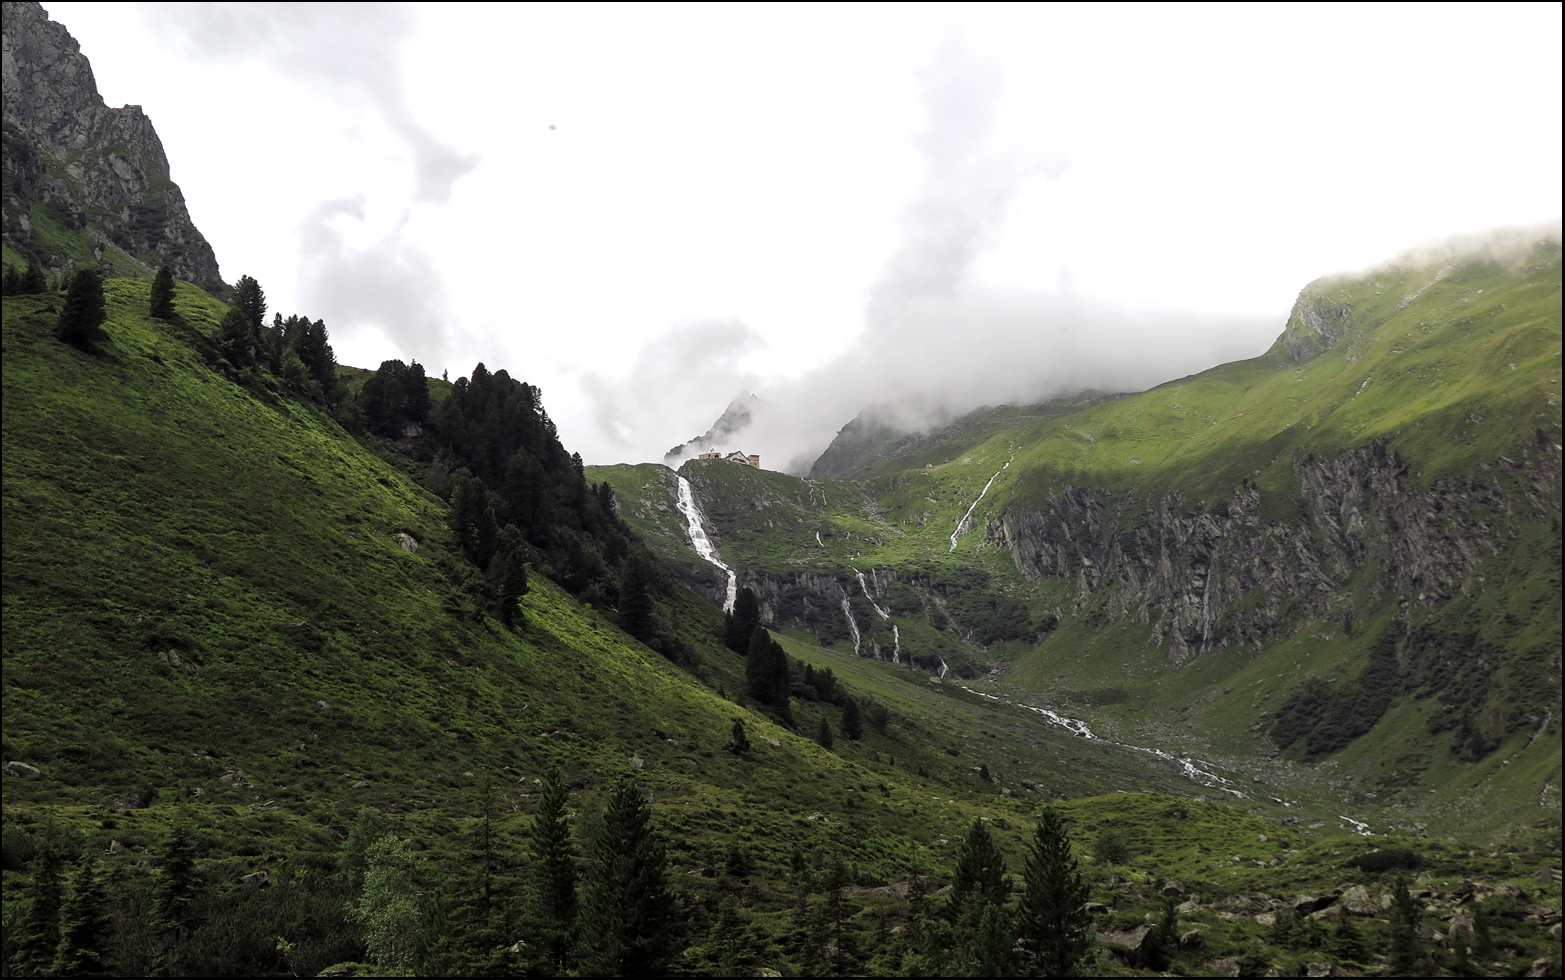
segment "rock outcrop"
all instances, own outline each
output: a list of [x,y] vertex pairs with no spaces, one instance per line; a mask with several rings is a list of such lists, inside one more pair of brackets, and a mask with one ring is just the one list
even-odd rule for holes
[[172,181],[163,145],[141,106],[107,107],[100,96],[90,64],[64,26],[51,20],[39,3],[6,1],[0,43],[0,80],[3,86],[4,241],[18,252],[57,274],[81,267],[99,267],[120,275],[152,274],[165,263],[178,279],[210,287],[222,284],[213,249],[192,222],[179,187]]
[[1178,664],[1201,652],[1248,646],[1256,650],[1310,618],[1328,614],[1351,618],[1354,604],[1373,605],[1387,598],[1397,603],[1437,604],[1478,586],[1470,577],[1481,562],[1505,546],[1507,514],[1520,509],[1531,519],[1547,520],[1557,503],[1560,455],[1547,437],[1535,440],[1521,463],[1501,456],[1490,472],[1413,489],[1404,461],[1379,443],[1322,457],[1300,452],[1291,462],[1299,487],[1294,520],[1268,520],[1262,513],[1261,491],[1249,483],[1212,505],[1195,505],[1176,492],[1145,496],[1062,484],[1034,502],[1013,505],[988,520],[987,542],[1008,549],[1017,568],[1030,580],[1053,578],[1074,582],[1074,612],[1113,621],[1132,616],[1151,628],[1150,643],[1167,645],[1169,659]]

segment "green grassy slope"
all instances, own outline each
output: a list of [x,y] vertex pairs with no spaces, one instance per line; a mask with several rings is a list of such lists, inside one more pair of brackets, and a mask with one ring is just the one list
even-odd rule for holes
[[[1169,763],[1068,736],[1019,710],[890,666],[851,660],[785,636],[795,660],[838,668],[849,689],[890,711],[886,725],[828,751],[722,694],[742,685],[742,664],[715,644],[721,620],[711,604],[683,595],[665,610],[697,652],[707,683],[673,666],[535,575],[523,628],[509,632],[491,617],[446,529],[444,505],[313,407],[237,386],[210,369],[202,350],[223,309],[202,291],[181,284],[176,324],[148,320],[146,280],[110,280],[108,341],[86,353],[53,340],[56,296],[9,298],[4,308],[3,759],[41,772],[6,779],[6,921],[17,922],[26,906],[28,848],[63,833],[104,854],[122,922],[143,913],[169,825],[181,818],[195,826],[199,872],[213,888],[210,910],[241,909],[208,939],[242,971],[313,969],[352,955],[354,940],[314,933],[292,903],[314,894],[318,917],[342,914],[325,884],[343,835],[362,805],[380,809],[460,909],[474,895],[475,868],[488,868],[499,908],[512,917],[524,899],[526,822],[534,779],[557,764],[573,783],[573,805],[582,808],[616,774],[635,766],[655,800],[686,935],[681,968],[709,971],[737,956],[745,967],[796,970],[806,956],[794,911],[801,891],[819,908],[818,878],[797,879],[793,849],[816,871],[841,858],[867,890],[918,873],[948,875],[965,825],[988,817],[1015,873],[1040,802],[1119,788],[1194,793]],[[1255,813],[1134,792],[1071,803],[1097,892],[1123,924],[1157,908],[1161,875],[1189,872],[1211,904],[1248,890],[1327,886],[1337,872],[1295,859],[1315,845]],[[868,971],[895,965],[903,899],[866,890],[848,910],[847,927]],[[891,548],[901,534],[863,489],[848,488],[833,496],[840,547]],[[1116,887],[1085,849],[1110,827],[1133,844]],[[765,507],[797,506],[785,478],[734,467],[711,477],[752,481]],[[1214,952],[1253,937],[1213,912],[1186,916],[1213,929]],[[841,708],[799,700],[799,732],[841,723]],[[147,949],[122,933],[115,954],[126,972],[145,972]],[[734,717],[745,718],[754,750],[745,758],[724,751]],[[233,888],[240,876],[266,870],[276,887],[254,892]],[[1530,854],[1496,859],[1494,875],[1526,874]],[[661,494],[669,477],[646,467],[632,475]],[[672,536],[667,510],[652,508],[643,519]],[[630,475],[618,480],[627,514],[636,514]],[[999,781],[985,784],[973,772],[982,763]],[[294,944],[285,962],[277,936]]]
[[[1052,406],[984,410],[922,436],[848,446],[836,461],[859,472],[853,481],[796,478],[716,461],[685,465],[722,554],[760,594],[779,623],[802,629],[839,654],[853,651],[838,601],[847,596],[866,651],[892,649],[950,664],[985,691],[1056,706],[1136,745],[1216,753],[1327,807],[1346,800],[1394,822],[1506,834],[1558,820],[1560,630],[1559,511],[1560,248],[1546,241],[1521,255],[1409,261],[1357,276],[1324,279],[1306,289],[1282,338],[1263,356],[1066,413]],[[1311,676],[1351,689],[1380,636],[1396,636],[1401,684],[1381,729],[1338,755],[1304,767],[1271,757],[1270,730],[1277,711]],[[1159,552],[1191,563],[1198,584],[1223,546],[1200,544],[1207,534],[1215,543],[1249,535],[1275,585],[1231,583],[1208,618],[1231,635],[1205,657],[1175,652],[1161,610],[1201,599],[1201,590],[1158,568]],[[1014,543],[1031,519],[1044,548],[1068,555],[1071,571],[1019,569]],[[638,481],[613,480],[629,521],[643,529],[656,476],[646,466]],[[985,615],[1032,628],[985,635]],[[864,572],[885,620],[864,596],[854,572]],[[1289,581],[1318,564],[1323,584]]]

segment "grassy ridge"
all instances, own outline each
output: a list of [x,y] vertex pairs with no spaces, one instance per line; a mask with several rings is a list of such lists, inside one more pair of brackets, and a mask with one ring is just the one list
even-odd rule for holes
[[[715,461],[685,466],[726,560],[751,579],[825,575],[849,597],[864,641],[889,649],[895,622],[904,650],[943,657],[985,690],[1062,707],[1135,744],[1215,753],[1324,808],[1346,802],[1394,823],[1515,834],[1559,819],[1551,767],[1557,767],[1560,666],[1559,505],[1560,376],[1560,248],[1555,241],[1509,257],[1413,262],[1311,284],[1285,334],[1269,352],[1146,391],[1063,412],[1057,405],[984,410],[923,435],[849,447],[854,480],[806,480]],[[1002,516],[1034,510],[1061,493],[1106,495],[1123,530],[1153,521],[1161,501],[1173,499],[1180,515],[1220,514],[1233,494],[1253,486],[1262,518],[1307,540],[1319,534],[1301,486],[1296,461],[1373,445],[1406,462],[1405,493],[1424,494],[1477,531],[1472,560],[1452,599],[1410,607],[1386,591],[1379,557],[1332,585],[1334,608],[1355,610],[1351,620],[1282,609],[1288,628],[1260,649],[1199,658],[1174,671],[1144,624],[1112,597],[1086,600],[1075,578],[1024,579],[990,535]],[[1405,691],[1375,733],[1319,769],[1270,759],[1266,737],[1273,715],[1308,678],[1354,684],[1376,638],[1389,630],[1404,637]],[[1022,604],[1036,625],[1060,617],[1054,633],[987,645],[950,616],[962,588]],[[646,509],[653,466],[638,481],[615,483],[633,524]],[[1452,754],[1480,728],[1499,740],[1483,766],[1472,767]],[[816,638],[842,655],[854,649],[836,615],[815,622]],[[881,572],[876,601],[893,615],[888,624],[861,597],[854,570]],[[1434,715],[1447,708],[1466,713],[1461,732]],[[1322,321],[1337,339],[1329,346],[1317,329]]]

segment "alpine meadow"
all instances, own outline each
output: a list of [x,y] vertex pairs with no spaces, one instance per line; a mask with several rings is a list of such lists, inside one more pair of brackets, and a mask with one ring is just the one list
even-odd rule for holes
[[586,461],[525,364],[479,363],[447,374],[393,350],[373,368],[338,363],[346,333],[318,309],[276,309],[258,277],[225,282],[141,107],[107,108],[78,42],[36,2],[4,2],[3,600],[3,959],[7,976],[1559,976],[1561,961],[1561,241],[1558,220],[1454,238],[1304,284],[1269,350],[1136,391],[1084,385],[916,418],[869,393],[800,466],[756,452],[775,402],[743,392],[708,431],[652,463]]

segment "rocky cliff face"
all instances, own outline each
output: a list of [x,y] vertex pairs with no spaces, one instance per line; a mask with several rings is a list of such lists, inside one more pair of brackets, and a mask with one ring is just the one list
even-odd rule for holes
[[1299,488],[1292,520],[1265,519],[1260,490],[1249,484],[1210,506],[1193,506],[1177,492],[1145,496],[1062,485],[1037,502],[1013,506],[989,519],[987,541],[1009,550],[1018,569],[1032,581],[1051,577],[1075,583],[1075,612],[1110,621],[1130,616],[1151,627],[1150,643],[1168,646],[1168,658],[1177,665],[1202,652],[1247,646],[1257,650],[1311,618],[1331,614],[1350,624],[1357,608],[1386,602],[1432,606],[1481,587],[1478,567],[1516,534],[1511,521],[1547,521],[1559,508],[1560,452],[1553,440],[1541,435],[1530,442],[1521,461],[1501,456],[1486,471],[1468,478],[1442,480],[1425,489],[1410,489],[1408,467],[1380,442],[1323,458],[1300,452],[1291,462]]
[[0,80],[3,84],[4,241],[18,252],[58,273],[85,266],[100,266],[122,275],[149,274],[166,263],[177,278],[205,286],[219,286],[221,278],[213,250],[191,221],[180,188],[171,180],[167,158],[151,122],[138,105],[109,109],[99,95],[90,64],[64,26],[50,20],[39,3],[6,1],[0,44]]

